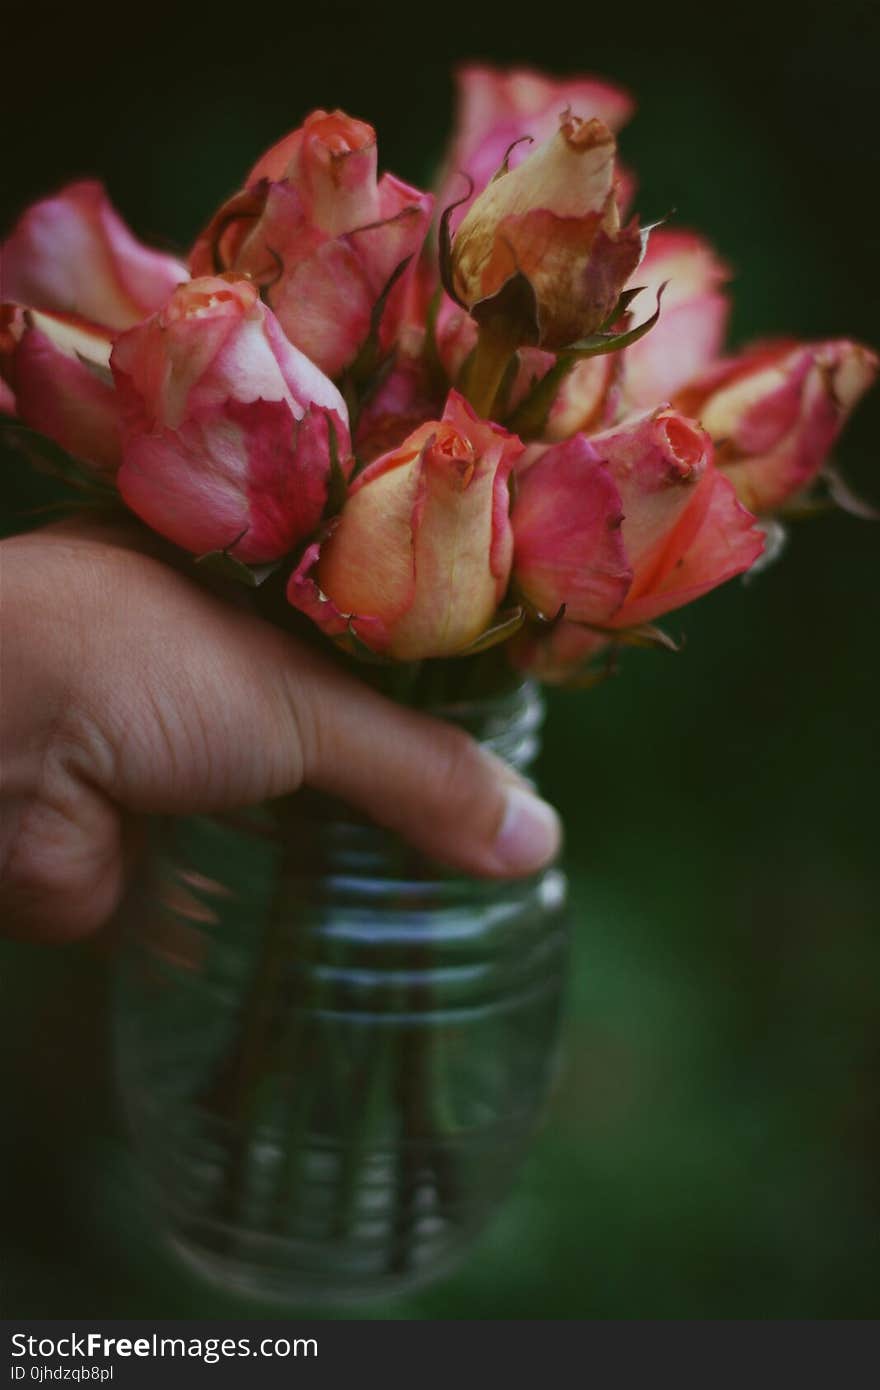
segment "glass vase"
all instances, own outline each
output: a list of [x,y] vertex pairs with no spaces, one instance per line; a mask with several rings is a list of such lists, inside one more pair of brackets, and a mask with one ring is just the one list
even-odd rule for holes
[[[119,956],[115,1012],[119,1082],[139,1166],[173,1245],[188,1262],[224,1286],[275,1302],[301,1303],[388,1294],[429,1280],[454,1266],[504,1199],[540,1118],[554,1077],[567,952],[564,876],[554,867],[524,882],[486,882],[445,873],[399,840],[326,799],[303,792],[238,816],[159,821],[138,908],[129,915]],[[434,712],[457,722],[521,771],[534,759],[543,707],[535,688],[527,684],[503,695],[444,706]]]

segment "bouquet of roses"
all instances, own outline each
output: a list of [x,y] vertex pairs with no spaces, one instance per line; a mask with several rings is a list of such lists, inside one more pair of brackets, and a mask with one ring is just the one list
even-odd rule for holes
[[[627,94],[603,82],[470,67],[460,73],[458,126],[434,196],[378,171],[374,129],[340,111],[318,111],[266,153],[201,232],[186,263],[138,243],[95,182],[78,182],[26,210],[0,249],[0,400],[8,432],[97,504],[133,514],[161,537],[169,559],[321,645],[399,698],[460,717],[470,698],[539,681],[587,685],[606,675],[623,646],[676,646],[655,621],[777,553],[785,519],[836,502],[859,509],[827,459],[848,414],[878,372],[876,355],[846,338],[805,344],[781,338],[724,357],[728,269],[701,236],[631,216],[635,180],[618,161],[615,135],[632,111]],[[143,977],[144,1005],[128,1002],[125,1026],[148,1038],[156,1061],[134,1107],[160,1187],[189,1174],[171,1203],[179,1239],[252,1269],[265,1259],[332,1287],[338,1265],[351,1287],[445,1260],[497,1199],[547,1089],[560,988],[563,934],[543,921],[563,896],[558,874],[490,905],[437,888],[435,869],[396,860],[377,886],[364,878],[375,859],[343,831],[330,840],[291,829],[283,806],[266,838],[282,844],[262,937],[253,930],[256,874],[239,897],[249,914],[234,950],[216,934],[231,894],[190,856],[172,892],[181,930],[171,955],[192,967],[206,957],[195,930],[214,934],[216,980],[202,999],[189,982],[157,1023],[151,981],[169,981],[168,951]],[[251,962],[249,991],[230,1021],[220,1018],[237,949]],[[528,762],[533,702],[511,761]],[[328,890],[310,888],[327,850]]]
[[22,424],[50,438],[86,473],[173,544],[255,587],[271,573],[283,578],[289,603],[350,655],[376,662],[456,657],[504,640],[513,666],[547,681],[581,680],[599,652],[665,640],[652,621],[755,565],[776,527],[768,523],[830,486],[822,468],[847,415],[876,374],[877,357],[852,341],[765,342],[724,358],[727,270],[710,246],[691,231],[642,228],[627,212],[634,180],[618,163],[614,133],[631,113],[625,93],[603,83],[470,67],[461,72],[458,127],[436,198],[378,171],[375,131],[341,112],[316,111],[265,155],[199,235],[187,265],[138,243],[95,182],[79,182],[26,210],[2,247],[1,406]]

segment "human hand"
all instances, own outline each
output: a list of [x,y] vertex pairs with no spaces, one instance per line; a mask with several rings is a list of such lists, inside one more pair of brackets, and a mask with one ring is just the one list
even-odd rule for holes
[[123,534],[67,524],[8,539],[0,545],[2,604],[0,664],[0,805],[0,911],[6,932],[48,939],[71,939],[98,929],[118,904],[136,847],[138,818],[149,813],[206,813],[250,804],[309,785],[347,801],[430,856],[473,875],[514,878],[537,870],[556,854],[560,837],[558,818],[506,765],[450,725],[395,704],[278,629],[228,604],[160,561],[129,547]]

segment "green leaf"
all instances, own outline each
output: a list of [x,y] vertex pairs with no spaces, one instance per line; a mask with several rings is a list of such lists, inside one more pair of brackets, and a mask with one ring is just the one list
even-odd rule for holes
[[342,650],[363,663],[375,666],[389,666],[395,664],[392,659],[374,651],[360,638],[353,625],[354,619],[349,619],[348,629],[345,635],[333,639],[335,644]]
[[246,564],[230,554],[228,550],[215,550],[195,557],[194,563],[203,569],[220,577],[240,583],[251,588],[257,588],[257,580],[251,568]]
[[490,181],[492,183],[505,176],[509,171],[509,163],[510,155],[517,146],[523,143],[534,143],[534,137],[528,135],[524,135],[512,141],[506,149],[502,162]]
[[458,208],[468,201],[474,190],[474,181],[465,173],[461,175],[467,180],[468,188],[462,197],[448,206],[441,215],[438,231],[439,251],[439,271],[442,285],[449,297],[462,308],[468,310],[466,306],[455,291],[452,272],[452,238],[450,228],[451,217]]
[[633,328],[616,333],[599,330],[595,333],[564,348],[564,355],[572,355],[578,360],[585,358],[621,350],[631,345],[647,334],[656,324],[660,318],[662,296],[668,283],[666,280],[658,289],[656,299],[656,310],[647,320]]
[[257,588],[285,563],[284,557],[274,561],[256,565],[247,564],[230,553],[232,548],[247,533],[243,531],[228,548],[209,552],[194,558],[195,564],[219,577],[236,582],[253,589]]
[[411,255],[400,261],[391,274],[373,306],[367,335],[355,359],[343,374],[339,384],[348,409],[351,424],[353,429],[364,405],[379,388],[393,365],[394,357],[393,350],[383,358],[380,346],[380,331],[382,319],[389,296],[413,259]]
[[379,333],[382,319],[390,294],[409,266],[413,258],[412,254],[399,262],[392,272],[373,306],[371,313],[368,335],[352,369],[357,380],[362,375],[369,375],[375,368],[379,353]]
[[615,323],[625,314],[633,300],[644,291],[645,286],[639,286],[623,291],[610,315],[599,327],[599,331],[610,330]]
[[348,482],[342,469],[339,455],[338,440],[334,421],[329,411],[326,416],[328,428],[330,459],[327,500],[324,513],[327,517],[340,513],[348,496]]
[[0,436],[13,448],[24,454],[34,468],[57,478],[76,489],[92,496],[95,502],[105,503],[111,501],[117,504],[120,498],[113,482],[81,460],[70,454],[61,446],[46,436],[17,421],[3,420],[0,424]]
[[524,609],[520,606],[506,613],[499,614],[497,621],[472,643],[455,653],[456,658],[472,656],[486,651],[516,634],[524,624],[526,615]]
[[684,648],[684,638],[677,641],[662,629],[652,624],[643,624],[621,629],[614,629],[587,623],[579,623],[578,625],[608,638],[608,646],[601,655],[602,665],[596,666],[596,657],[590,658],[585,665],[565,679],[563,683],[564,688],[582,690],[594,688],[617,674],[620,649],[624,647],[647,648],[678,653]]
[[685,643],[684,636],[677,640],[658,626],[648,623],[635,625],[627,628],[611,628],[585,623],[579,624],[590,630],[607,636],[609,640],[621,646],[662,650],[677,654],[683,650]]
[[498,323],[508,327],[507,335],[514,347],[537,343],[539,335],[537,299],[533,285],[522,271],[516,270],[502,285],[496,293],[475,303],[470,310],[471,316],[480,326]]

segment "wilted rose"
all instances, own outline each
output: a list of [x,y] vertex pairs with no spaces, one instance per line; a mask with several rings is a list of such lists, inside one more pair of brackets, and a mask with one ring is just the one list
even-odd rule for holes
[[634,221],[622,229],[614,185],[615,140],[609,128],[597,119],[585,121],[567,113],[560,120],[559,129],[514,169],[501,170],[471,207],[455,234],[451,255],[451,282],[454,295],[478,320],[501,319],[513,344],[529,344],[553,351],[564,348],[596,330],[610,317],[624,286],[642,257],[642,239]]
[[289,343],[252,284],[244,279],[205,276],[180,287],[157,315],[119,337],[113,350],[111,364],[123,413],[123,462],[117,480],[123,499],[149,526],[195,554],[228,547],[242,561],[263,562],[279,558],[316,529],[325,508],[335,452],[344,473],[352,469],[346,407],[338,391],[313,363]]
[[[558,128],[560,115],[567,111],[577,111],[585,120],[596,116],[615,132],[630,118],[635,104],[622,88],[592,77],[555,79],[526,68],[497,69],[481,64],[466,64],[456,72],[457,104],[455,131],[445,163],[439,207],[444,209],[462,194],[463,175],[471,179],[475,195],[482,191],[502,164],[508,151],[513,168],[524,158],[529,145],[523,144],[512,150],[514,143],[528,137],[537,144],[551,138]],[[469,199],[456,214],[453,227],[461,221]]]
[[508,483],[511,468],[522,447],[514,435],[478,418],[463,399],[452,392],[442,419],[424,423],[397,449],[373,462],[354,482],[336,527],[323,543],[311,546],[289,585],[288,598],[334,638],[356,638],[374,650],[403,661],[453,655],[468,647],[487,629],[506,590],[512,554]]

